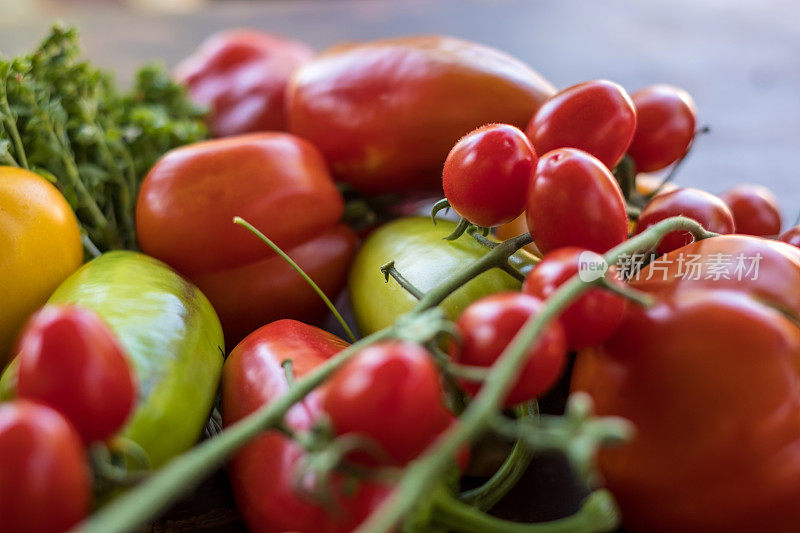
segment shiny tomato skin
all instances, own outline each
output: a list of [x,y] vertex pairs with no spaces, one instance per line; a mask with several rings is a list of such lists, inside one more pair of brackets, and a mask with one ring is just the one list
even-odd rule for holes
[[452,208],[461,216],[477,226],[494,227],[510,222],[523,212],[527,187],[539,159],[523,132],[514,126],[503,124],[491,124],[474,130],[461,139],[449,153],[444,165],[443,176],[444,193]]
[[459,138],[476,128],[491,123],[506,123],[522,128],[545,100],[555,92],[553,86],[523,63],[492,48],[446,36],[412,36],[336,46],[302,66],[292,77],[287,94],[290,131],[309,140],[321,149],[337,179],[348,183],[365,194],[428,192],[441,193],[441,170],[447,154]]
[[[459,318],[456,323],[462,338],[462,345],[452,348],[451,355],[456,362],[470,366],[491,367],[528,319],[542,310],[544,304],[539,299],[523,293],[510,292],[487,296],[469,306]],[[555,321],[549,324],[538,341],[529,351],[526,362],[505,400],[505,405],[510,406],[540,397],[553,387],[563,371],[567,351],[565,334],[559,322]],[[476,394],[480,389],[480,384],[464,380],[460,383],[469,393]]]
[[90,471],[80,437],[71,425],[57,412],[48,407],[23,400],[0,404],[0,501],[1,530],[18,533],[56,533],[68,530],[87,517],[90,511],[91,493]]
[[[720,198],[708,192],[693,188],[680,188],[657,196],[650,201],[641,212],[637,224],[636,233],[640,233],[649,227],[667,218],[682,215],[690,218],[701,224],[706,230],[722,234],[734,233],[736,229],[734,218],[730,209]],[[676,231],[666,235],[657,248],[657,254],[663,254],[691,243],[693,239],[689,232]]]
[[[564,329],[570,350],[582,349],[599,344],[610,337],[623,320],[627,305],[626,299],[600,288],[587,291],[564,310],[559,319]],[[527,277],[523,285],[523,292],[545,301],[554,293],[559,286],[566,282],[578,273],[580,256],[585,250],[575,247],[564,247],[553,251],[544,256]],[[613,283],[624,285],[616,268],[611,264],[606,278]]]
[[537,248],[543,253],[565,246],[577,246],[602,254],[628,237],[628,221],[624,198],[618,185],[610,172],[598,159],[583,151],[570,148],[561,148],[541,156],[527,194],[526,207],[527,224]]
[[633,137],[636,126],[636,114],[632,101],[624,89],[617,84],[606,80],[595,80],[581,83],[564,89],[549,99],[535,114],[526,128],[526,132],[538,155],[560,148],[575,148],[585,151],[599,159],[610,170],[622,159]]
[[637,116],[636,132],[628,149],[628,153],[634,161],[638,172],[653,172],[664,168],[675,162],[686,154],[694,138],[696,126],[696,108],[691,96],[682,89],[667,85],[653,85],[632,93],[631,98],[635,107]]
[[176,67],[175,76],[186,88],[193,101],[210,109],[209,126],[215,136],[222,137],[254,132],[286,129],[285,102],[284,93],[289,78],[294,70],[313,56],[313,51],[303,43],[256,31],[242,29],[219,32],[206,39],[195,52]]
[[780,236],[780,240],[785,242],[796,247],[800,248],[800,226],[796,226],[791,228],[785,232]]
[[777,199],[771,191],[765,187],[756,185],[743,184],[734,187],[723,193],[720,197],[729,207],[733,215],[737,233],[768,237],[775,237],[780,233],[782,221]]
[[136,380],[122,347],[108,325],[92,310],[73,306],[51,306],[43,308],[31,318],[23,331],[17,349],[19,364],[17,389],[19,397],[48,405],[62,414],[76,429],[86,444],[106,440],[121,428],[132,412],[138,395]]

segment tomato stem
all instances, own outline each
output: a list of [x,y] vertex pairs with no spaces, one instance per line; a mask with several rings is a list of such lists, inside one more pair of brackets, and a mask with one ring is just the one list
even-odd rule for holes
[[425,294],[415,286],[396,269],[394,261],[390,261],[381,267],[380,270],[384,275],[387,283],[390,276],[404,289],[418,300],[420,300]]

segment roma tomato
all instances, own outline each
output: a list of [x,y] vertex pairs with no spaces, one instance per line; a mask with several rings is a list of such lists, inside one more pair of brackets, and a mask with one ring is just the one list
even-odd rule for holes
[[191,98],[196,102],[210,109],[209,124],[214,135],[220,137],[262,131],[286,129],[285,105],[284,94],[289,77],[297,67],[311,58],[314,52],[303,43],[252,30],[233,30],[214,34],[201,44],[197,51],[178,65],[175,72],[176,77],[187,89]]
[[461,216],[477,226],[494,227],[510,222],[523,212],[525,205],[525,194],[538,159],[529,141],[519,128],[504,124],[491,124],[474,130],[460,140],[451,150],[445,162],[443,172],[443,186],[445,195],[452,208]]
[[[706,230],[722,234],[729,234],[734,232],[736,228],[732,212],[720,198],[708,192],[693,188],[681,188],[658,195],[649,202],[642,211],[637,222],[636,232],[640,233],[651,226],[667,218],[683,215],[700,223]],[[657,254],[663,254],[691,243],[693,239],[690,232],[676,231],[666,235],[657,248]]]
[[[295,481],[296,470],[306,453],[296,442],[276,431],[269,431],[247,445],[233,457],[229,465],[229,472],[238,506],[250,530],[258,532],[278,533],[288,531],[342,533],[351,531],[387,497],[390,488],[370,481],[362,481],[354,491],[349,491],[343,478],[334,475],[335,502],[340,512],[335,513],[297,488]],[[226,426],[236,423],[266,403],[273,401],[285,393],[289,386],[282,362],[291,360],[294,376],[301,377],[340,351],[347,344],[333,335],[317,328],[292,320],[281,320],[269,324],[252,333],[233,350],[225,363],[222,387],[223,420]],[[322,390],[316,389],[288,411],[284,421],[295,431],[310,430],[322,413],[320,406]]]
[[634,161],[638,172],[651,172],[662,169],[677,161],[685,155],[691,144],[695,134],[696,122],[696,112],[695,105],[690,95],[682,89],[667,85],[655,85],[635,91],[631,97],[636,110],[637,122],[635,134],[628,150],[628,154]]
[[519,61],[491,48],[448,37],[428,36],[400,38],[337,46],[302,66],[292,77],[287,93],[290,131],[307,139],[320,148],[337,178],[368,194],[426,192],[441,192],[441,170],[447,154],[460,137],[487,123],[506,123],[522,128],[543,102],[556,90],[538,74]]
[[783,241],[796,247],[800,248],[800,226],[796,226],[791,228],[781,235],[780,238]]
[[[523,293],[511,292],[487,296],[470,305],[459,318],[456,324],[462,337],[462,345],[452,349],[451,356],[459,363],[472,366],[491,367],[528,319],[542,310],[544,304],[537,298]],[[526,363],[504,401],[507,406],[538,398],[554,386],[561,374],[565,363],[567,349],[565,336],[562,326],[557,322],[552,322],[544,331],[539,341],[529,349]],[[480,389],[480,385],[465,380],[460,383],[469,393],[476,394]]]
[[721,195],[721,199],[727,204],[733,215],[737,233],[759,236],[776,237],[780,232],[782,222],[777,199],[770,190],[763,186],[742,184],[732,188]]
[[[573,376],[573,389],[591,393],[599,415],[625,416],[637,428],[632,440],[618,448],[600,450],[599,466],[606,483],[621,506],[623,523],[628,530],[662,532],[755,531],[796,532],[800,514],[796,503],[800,494],[800,393],[797,388],[800,357],[800,251],[779,242],[740,235],[725,235],[695,243],[665,256],[654,273],[652,264],[631,284],[656,296],[657,302],[653,307],[630,306],[624,323],[604,345],[579,354]],[[697,275],[687,276],[679,258],[680,253],[699,256]],[[744,258],[748,269],[737,275],[738,257]],[[720,271],[720,257],[727,277],[711,276]],[[750,270],[757,261],[758,270]]]
[[[276,317],[315,318],[325,309],[322,301],[309,296],[313,292],[296,272],[246,229],[232,223],[233,217],[240,216],[261,230],[287,253],[297,255],[315,269],[308,274],[324,283],[329,296],[335,296],[344,284],[344,275],[354,248],[354,239],[345,228],[336,228],[343,212],[343,200],[335,187],[321,154],[306,141],[286,133],[262,133],[198,143],[170,151],[153,167],[143,183],[137,206],[136,220],[139,241],[144,252],[164,261],[195,282],[208,296],[219,313],[228,341],[236,341],[257,327]],[[322,274],[324,261],[335,263],[330,272]],[[320,258],[310,257],[316,246],[324,250]],[[261,267],[267,268],[273,275],[266,281]],[[222,286],[231,283],[230,292]],[[278,278],[288,283],[280,286]]]
[[583,82],[561,91],[548,100],[534,115],[527,127],[526,132],[538,154],[542,154],[560,148],[575,148],[585,151],[599,159],[608,169],[612,169],[622,159],[632,140],[636,126],[636,113],[631,99],[622,87],[615,83],[605,80]]
[[[570,349],[577,350],[602,343],[613,333],[623,320],[627,304],[625,299],[606,290],[597,288],[585,293],[564,310],[560,316],[560,321],[563,326]],[[542,300],[549,298],[559,287],[579,272],[581,254],[587,253],[594,254],[583,249],[574,247],[565,247],[550,252],[535,266],[523,284],[523,291]],[[612,264],[606,277],[609,281],[620,285],[624,284],[616,268]]]
[[15,167],[0,167],[0,267],[0,336],[0,370],[12,356],[12,347],[19,330],[31,313],[41,306],[60,283],[81,265],[84,258],[78,221],[65,199],[57,189],[43,178],[31,172]]
[[543,254],[564,246],[577,246],[602,254],[628,237],[628,221],[624,199],[620,189],[611,173],[598,159],[583,151],[570,148],[561,148],[541,156],[527,195],[526,204],[527,225],[537,247]]
[[93,311],[73,306],[46,306],[31,318],[23,331],[17,350],[19,363],[18,386],[19,397],[46,404],[63,414],[77,430],[85,443],[105,440],[117,432],[128,418],[135,404],[137,392],[135,379],[122,348],[110,328]]
[[19,533],[58,533],[68,530],[86,517],[90,510],[91,495],[90,474],[80,436],[59,413],[45,406],[25,401],[16,401],[12,403],[0,404],[0,509],[3,531]]

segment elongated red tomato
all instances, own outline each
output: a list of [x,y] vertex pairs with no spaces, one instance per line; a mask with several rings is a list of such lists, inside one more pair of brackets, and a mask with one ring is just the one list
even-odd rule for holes
[[121,346],[109,327],[92,310],[71,306],[46,306],[30,319],[22,334],[17,350],[19,363],[18,386],[19,397],[43,403],[57,410],[71,422],[86,443],[105,440],[119,430],[128,418],[135,404],[137,393],[135,378]]
[[495,227],[511,221],[523,212],[525,205],[525,194],[538,158],[530,143],[521,130],[513,126],[504,124],[491,124],[474,130],[460,140],[451,150],[445,162],[443,173],[443,186],[445,195],[451,206],[459,215],[476,225],[484,227]]
[[796,226],[791,228],[781,235],[780,239],[785,242],[797,247],[800,248],[800,226]]
[[543,253],[565,246],[577,246],[599,253],[603,253],[626,239],[628,234],[628,222],[624,198],[618,185],[608,169],[598,159],[583,151],[564,147],[545,154],[540,159],[528,192],[526,202],[526,216],[528,228],[538,249]]
[[537,153],[542,154],[560,148],[578,148],[596,157],[610,170],[621,160],[632,140],[636,126],[636,113],[631,99],[622,87],[615,83],[605,80],[596,80],[581,83],[563,90],[549,99],[536,113],[525,130]]
[[89,515],[91,497],[90,474],[80,436],[60,414],[48,407],[23,400],[19,400],[12,403],[0,404],[0,496],[0,531],[19,533],[59,533],[67,530]]
[[771,191],[763,186],[743,184],[732,188],[722,194],[721,198],[729,207],[733,215],[737,233],[759,236],[774,237],[780,233],[782,221],[777,199]]

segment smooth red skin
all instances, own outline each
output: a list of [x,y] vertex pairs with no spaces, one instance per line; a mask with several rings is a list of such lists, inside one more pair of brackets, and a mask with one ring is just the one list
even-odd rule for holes
[[667,85],[653,85],[632,93],[631,98],[636,109],[637,121],[636,130],[632,141],[628,149],[628,155],[634,160],[637,172],[652,172],[665,168],[685,155],[693,140],[696,128],[696,108],[691,96],[685,91],[679,88]]
[[[739,235],[727,235],[692,244],[667,256],[667,276],[657,275],[646,282],[647,268],[633,285],[658,297],[656,305],[648,309],[631,305],[624,323],[603,347],[582,352],[576,360],[572,389],[590,392],[599,415],[624,416],[637,428],[632,440],[621,447],[601,450],[599,464],[603,478],[622,508],[623,523],[628,530],[654,532],[761,531],[794,532],[800,522],[800,385],[800,330],[794,322],[800,317],[800,251],[780,242]],[[678,253],[710,255],[721,253],[763,256],[757,279],[705,280],[707,261],[700,280],[680,277],[676,259]]]
[[[462,346],[451,349],[451,356],[460,364],[487,368],[493,365],[523,325],[533,315],[542,311],[543,303],[538,298],[522,293],[501,293],[485,297],[472,304],[461,314],[456,323],[462,338]],[[529,350],[526,363],[505,399],[505,405],[510,406],[538,398],[550,390],[556,383],[564,368],[567,350],[565,333],[559,322],[552,322],[545,330],[539,342]],[[463,380],[461,384],[466,391],[476,395],[480,389],[480,384]]]
[[[258,327],[281,318],[290,318],[315,323],[320,321],[328,312],[326,305],[304,279],[280,257],[273,256],[241,266],[193,276],[192,280],[209,299],[220,318],[228,345],[234,345]],[[317,237],[285,251],[322,290],[329,298],[334,299],[345,286],[347,275],[358,244],[356,235],[346,225],[338,225]]]
[[313,56],[314,52],[303,43],[252,30],[233,30],[214,34],[201,44],[195,52],[176,67],[175,78],[186,87],[192,100],[201,105],[210,108],[209,125],[215,137],[222,137],[254,132],[286,129],[285,90],[290,76],[294,70]]
[[567,246],[581,247],[602,254],[628,238],[628,221],[624,199],[617,183],[607,167],[588,153],[567,147],[550,152],[540,157],[533,179],[529,187],[526,202],[526,220],[535,244],[542,253],[547,253],[555,249]]
[[361,434],[373,439],[389,456],[389,464],[403,465],[416,458],[445,429],[450,426],[454,418],[444,405],[444,394],[439,373],[429,353],[419,345],[398,341],[388,341],[366,347],[337,372],[326,386],[323,405],[338,435]]
[[[361,482],[352,496],[341,486],[341,479],[334,476],[337,504],[341,506],[342,515],[329,514],[321,505],[316,504],[294,488],[294,477],[298,464],[305,456],[304,450],[292,440],[275,431],[270,431],[250,443],[235,455],[228,468],[238,507],[251,531],[273,533],[288,531],[334,533],[350,532],[373,511],[389,494],[389,487],[368,481]],[[230,426],[262,406],[286,393],[288,385],[281,362],[290,358],[295,376],[301,377],[321,364],[347,346],[344,341],[320,329],[292,320],[279,320],[263,327],[252,333],[231,352],[224,366],[222,384],[222,404],[224,425]],[[285,420],[292,429],[299,431],[310,429],[321,414],[319,388],[289,410]]]
[[29,320],[22,333],[17,349],[19,365],[17,388],[19,397],[47,405],[60,412],[76,429],[85,443],[106,440],[119,430],[131,414],[137,398],[138,390],[134,374],[117,339],[109,327],[93,311],[73,306],[46,306]]
[[791,228],[784,233],[780,236],[780,240],[785,242],[796,247],[800,248],[800,226],[796,226]]
[[66,531],[88,516],[90,511],[91,491],[90,473],[80,436],[60,414],[48,407],[23,400],[0,405],[0,506],[0,530],[17,533],[54,533]]
[[525,207],[525,195],[538,159],[537,155],[523,132],[516,127],[504,124],[491,124],[477,129],[463,137],[451,150],[445,162],[443,172],[443,186],[445,195],[451,206],[458,214],[477,226],[486,227],[496,227],[511,221],[521,214]]
[[319,235],[337,224],[343,212],[343,201],[318,150],[307,142],[290,134],[277,132],[246,135],[197,143],[170,151],[153,166],[142,184],[136,210],[136,224],[139,243],[144,252],[163,261],[190,278],[194,275],[242,265],[276,255],[247,230],[233,223],[234,216],[240,216],[262,231],[282,249],[287,250]]
[[[561,313],[560,320],[565,332],[569,348],[573,350],[581,349],[600,344],[613,334],[622,322],[627,306],[627,300],[604,289],[592,289],[577,299]],[[565,247],[553,251],[544,256],[541,262],[536,265],[523,283],[523,292],[545,301],[555,292],[557,288],[577,274],[579,267],[579,255],[586,250],[574,247]],[[612,265],[606,278],[619,285],[624,285],[616,268]]]
[[[651,200],[642,211],[637,222],[636,233],[640,233],[650,227],[667,218],[681,215],[691,218],[703,226],[706,230],[722,234],[731,234],[737,230],[732,212],[722,199],[708,192],[693,188],[680,188],[675,190],[660,194]],[[692,242],[693,238],[689,232],[681,231],[676,231],[668,234],[664,237],[657,248],[657,253],[662,254],[675,250]]]
[[636,126],[637,117],[632,101],[624,89],[617,84],[606,80],[596,80],[581,83],[563,90],[549,99],[535,114],[526,128],[526,133],[538,154],[542,154],[560,148],[576,148],[594,155],[608,168],[612,169],[622,159],[632,140]]
[[721,195],[721,199],[727,204],[733,215],[737,233],[759,236],[774,237],[780,233],[782,221],[777,199],[770,190],[763,186],[743,184],[732,188]]
[[310,140],[323,152],[337,179],[348,183],[366,194],[423,192],[441,193],[441,170],[448,153],[461,136],[488,123],[505,123],[523,128],[533,114],[555,91],[551,84],[523,63],[497,50],[451,37],[417,36],[337,46],[299,68],[292,77],[287,92],[290,131]]

